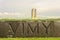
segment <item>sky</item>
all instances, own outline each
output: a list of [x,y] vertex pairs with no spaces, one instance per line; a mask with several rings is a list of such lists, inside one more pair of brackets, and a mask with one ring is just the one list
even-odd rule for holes
[[31,10],[32,8],[36,8],[37,10],[37,18],[45,18],[49,17],[47,18],[54,17],[55,18],[56,17],[60,18],[60,0],[0,0],[0,18],[6,18],[4,17],[9,18],[23,18],[21,19],[26,18],[31,18]]

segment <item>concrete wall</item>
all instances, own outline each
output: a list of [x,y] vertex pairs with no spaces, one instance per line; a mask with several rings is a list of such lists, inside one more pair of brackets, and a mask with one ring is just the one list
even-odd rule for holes
[[60,37],[60,21],[3,21],[5,22],[1,21],[0,22],[0,37]]

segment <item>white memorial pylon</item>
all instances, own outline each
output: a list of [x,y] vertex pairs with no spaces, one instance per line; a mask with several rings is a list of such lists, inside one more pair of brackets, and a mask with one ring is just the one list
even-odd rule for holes
[[32,8],[32,12],[31,15],[32,19],[37,19],[36,14],[36,8]]

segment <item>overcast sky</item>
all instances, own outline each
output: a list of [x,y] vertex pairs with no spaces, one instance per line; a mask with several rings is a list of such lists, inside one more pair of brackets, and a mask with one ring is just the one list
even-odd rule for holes
[[[60,0],[0,0],[0,17],[5,17],[3,16],[8,17],[8,16],[11,17],[16,17],[20,18],[18,17],[23,18],[31,18],[31,10],[32,8],[36,8],[37,10],[37,16],[38,18],[45,17],[53,17],[51,16],[56,17],[60,17]],[[9,16],[10,14],[12,16]],[[9,12],[9,15],[8,14]]]

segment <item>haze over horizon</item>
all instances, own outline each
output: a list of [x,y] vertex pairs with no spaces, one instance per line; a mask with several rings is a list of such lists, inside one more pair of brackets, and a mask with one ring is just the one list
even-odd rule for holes
[[59,18],[60,18],[60,0],[0,0],[0,18],[5,18],[3,17],[10,18],[31,18],[31,10],[32,8],[36,8],[37,10],[37,14],[38,18],[50,18],[51,17],[56,18],[54,17]]

